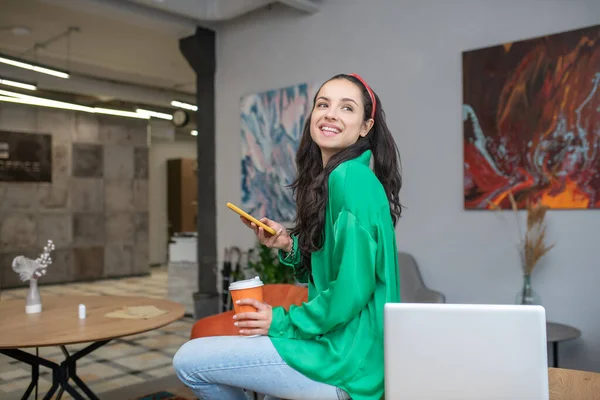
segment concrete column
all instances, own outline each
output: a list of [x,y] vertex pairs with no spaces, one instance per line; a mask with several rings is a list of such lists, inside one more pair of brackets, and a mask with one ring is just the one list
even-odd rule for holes
[[216,62],[215,45],[215,32],[198,26],[195,35],[180,39],[180,50],[197,75],[197,84],[196,103],[198,107],[196,118],[198,134],[197,138],[198,186],[197,224],[198,242],[198,291],[195,295],[195,316],[199,318],[219,312],[219,294],[217,290],[217,278],[216,273],[218,260],[216,222],[216,193],[215,170],[216,166],[215,129],[215,95],[214,91]]

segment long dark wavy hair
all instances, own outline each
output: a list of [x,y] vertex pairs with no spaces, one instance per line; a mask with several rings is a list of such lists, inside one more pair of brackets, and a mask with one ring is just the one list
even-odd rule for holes
[[[356,143],[340,151],[331,157],[324,168],[320,149],[311,136],[310,129],[312,117],[307,119],[296,156],[297,177],[291,185],[296,201],[296,212],[295,225],[289,233],[297,235],[302,259],[301,267],[296,272],[299,277],[308,276],[312,281],[311,254],[322,248],[326,205],[328,197],[328,176],[340,163],[357,157],[367,150],[372,150],[374,161],[374,172],[382,184],[389,200],[391,217],[395,226],[400,217],[402,206],[398,197],[402,184],[399,150],[386,123],[385,114],[379,98],[373,91],[376,103],[374,123],[369,133],[364,137],[359,137]],[[366,87],[354,76],[339,74],[324,83],[337,79],[345,79],[355,84],[361,89],[364,107],[364,121],[370,118],[373,105]],[[318,90],[313,100],[313,109],[318,94]]]

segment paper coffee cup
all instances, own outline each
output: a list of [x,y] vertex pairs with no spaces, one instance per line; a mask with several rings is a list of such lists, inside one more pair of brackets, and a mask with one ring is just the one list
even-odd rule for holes
[[263,287],[264,285],[259,276],[256,276],[255,278],[233,282],[229,286],[229,291],[232,297],[234,308],[236,314],[243,312],[256,312],[257,310],[253,306],[247,305],[240,305],[236,304],[236,301],[241,299],[252,298],[257,300],[263,303]]

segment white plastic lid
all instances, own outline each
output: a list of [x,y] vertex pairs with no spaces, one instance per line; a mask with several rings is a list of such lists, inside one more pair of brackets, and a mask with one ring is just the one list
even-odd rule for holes
[[263,286],[263,283],[258,275],[255,277],[250,279],[238,281],[234,282],[229,285],[229,290],[236,290],[252,288],[256,287]]

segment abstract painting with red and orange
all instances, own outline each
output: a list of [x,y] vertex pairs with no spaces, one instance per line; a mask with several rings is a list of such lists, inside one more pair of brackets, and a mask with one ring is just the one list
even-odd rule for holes
[[463,52],[464,208],[471,209],[511,208],[508,194],[512,192],[519,208],[526,208],[527,202],[544,204],[553,209],[583,209],[600,208],[600,25],[471,51]]

